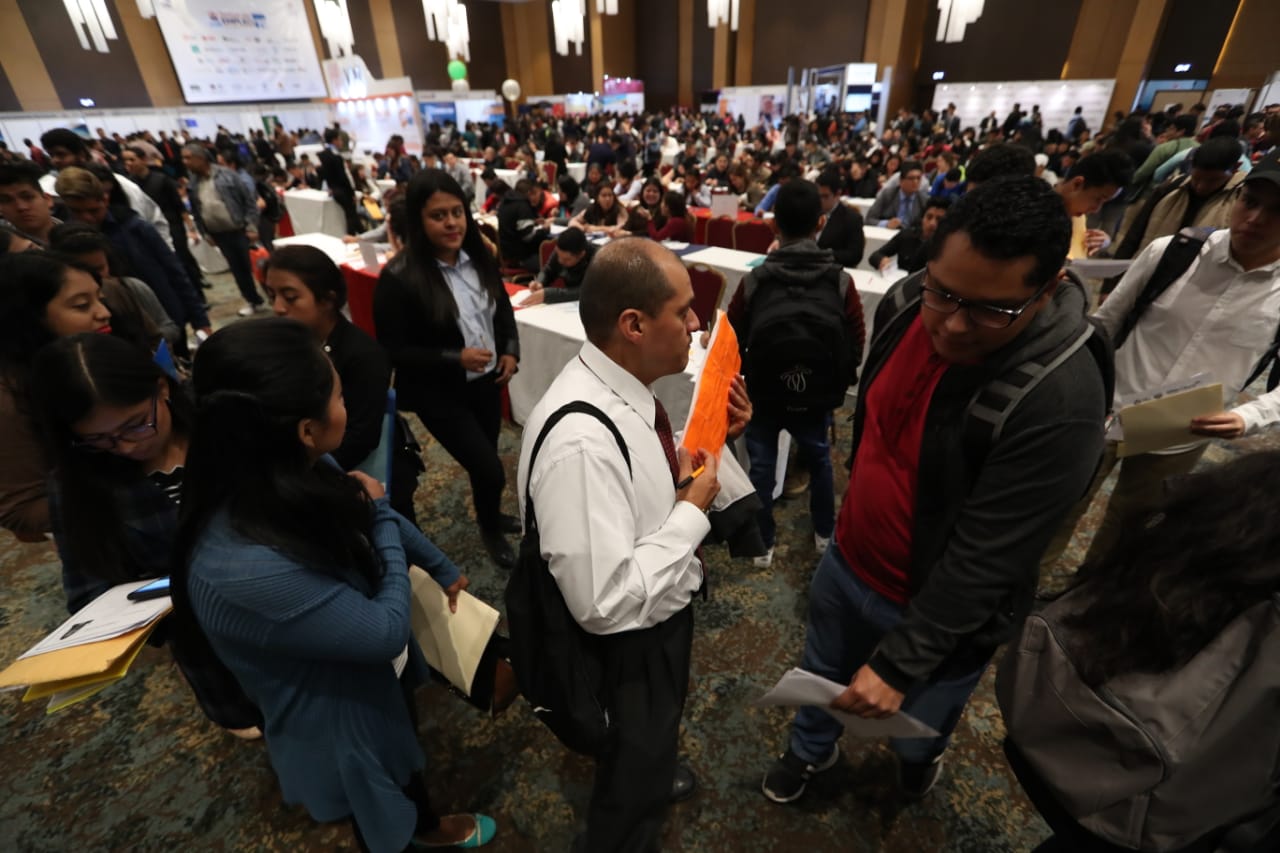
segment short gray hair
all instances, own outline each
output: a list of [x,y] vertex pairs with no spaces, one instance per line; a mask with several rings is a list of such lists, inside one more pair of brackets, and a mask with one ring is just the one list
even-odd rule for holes
[[182,149],[184,153],[189,153],[201,157],[208,162],[212,162],[213,158],[211,153],[203,144],[192,142],[184,145]]

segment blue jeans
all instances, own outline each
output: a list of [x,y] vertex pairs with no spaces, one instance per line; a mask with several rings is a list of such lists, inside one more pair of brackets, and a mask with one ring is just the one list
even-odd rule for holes
[[755,411],[745,433],[750,462],[749,477],[763,505],[758,516],[761,533],[766,547],[774,547],[776,528],[772,514],[773,494],[776,482],[777,449],[779,433],[784,429],[797,444],[798,461],[810,470],[810,512],[816,535],[829,538],[832,534],[835,520],[833,475],[828,437],[831,421],[830,412],[801,413],[771,413]]
[[[805,650],[800,668],[843,684],[850,683],[855,673],[870,658],[881,638],[901,620],[902,608],[872,590],[855,575],[833,542],[821,559],[811,582]],[[942,754],[970,696],[985,669],[985,663],[975,671],[954,678],[933,680],[915,686],[907,692],[900,710],[942,733],[938,738],[890,738],[890,747],[904,763],[928,763]],[[803,706],[795,715],[790,748],[808,763],[819,764],[830,756],[843,731],[843,726],[825,711],[813,706]]]

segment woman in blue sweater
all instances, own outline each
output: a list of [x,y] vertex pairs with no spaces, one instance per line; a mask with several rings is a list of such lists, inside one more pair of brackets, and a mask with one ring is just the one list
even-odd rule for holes
[[410,631],[409,561],[427,570],[453,600],[468,583],[454,564],[390,506],[379,484],[362,474],[345,475],[325,457],[342,443],[346,420],[340,380],[309,328],[281,317],[234,325],[214,334],[198,351],[192,375],[198,413],[189,446],[174,577],[175,608],[189,608],[218,654],[263,712],[266,744],[286,802],[303,804],[314,818],[325,822],[350,817],[363,851],[401,851],[410,845],[476,847],[493,838],[494,821],[482,815],[438,816],[431,808],[421,773],[425,758],[417,740],[412,691],[426,672],[425,661]]

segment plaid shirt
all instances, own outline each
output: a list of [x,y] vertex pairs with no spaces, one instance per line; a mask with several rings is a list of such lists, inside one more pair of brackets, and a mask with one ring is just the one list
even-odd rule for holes
[[[166,644],[208,718],[225,728],[245,728],[262,725],[262,714],[245,695],[236,679],[215,655],[189,613],[173,612],[159,625],[149,641],[155,645]],[[111,497],[119,512],[124,549],[130,561],[132,579],[141,580],[165,576],[170,573],[172,548],[178,522],[178,507],[153,480],[145,477],[118,485]],[[57,481],[55,477],[50,479],[49,490],[53,532],[62,561],[62,578],[69,611],[74,613],[111,587],[112,583],[92,575],[92,567],[74,564],[65,547],[66,529],[76,521],[63,518]]]

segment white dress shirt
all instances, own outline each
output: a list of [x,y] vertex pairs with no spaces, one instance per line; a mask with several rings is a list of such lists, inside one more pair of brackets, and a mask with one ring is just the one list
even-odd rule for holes
[[[530,483],[542,552],[573,616],[588,633],[609,634],[651,627],[685,609],[703,582],[702,567],[694,552],[711,528],[705,513],[691,503],[676,500],[669,464],[654,426],[655,406],[652,391],[588,341],[554,381],[525,424],[517,481],[523,519],[526,483]],[[626,442],[631,459],[631,474],[610,430],[589,415],[570,415],[553,428],[540,450],[532,473],[527,465],[533,444],[548,416],[574,399],[594,404],[614,422]]]
[[[1211,233],[1204,248],[1185,274],[1151,304],[1116,355],[1116,402],[1132,399],[1204,372],[1223,385],[1224,409],[1235,401],[1251,371],[1275,338],[1280,317],[1280,261],[1246,272],[1230,255],[1228,229]],[[1173,236],[1155,240],[1136,258],[1113,293],[1103,303],[1096,316],[1114,338]],[[1248,433],[1280,421],[1280,387],[1231,410],[1243,418]]]
[[478,271],[466,252],[460,250],[456,265],[450,265],[436,259],[457,306],[459,313],[459,325],[463,335],[464,347],[490,350],[493,354],[482,371],[467,371],[468,381],[480,378],[493,370],[497,361],[495,337],[493,322],[494,307],[493,300],[480,282]]

